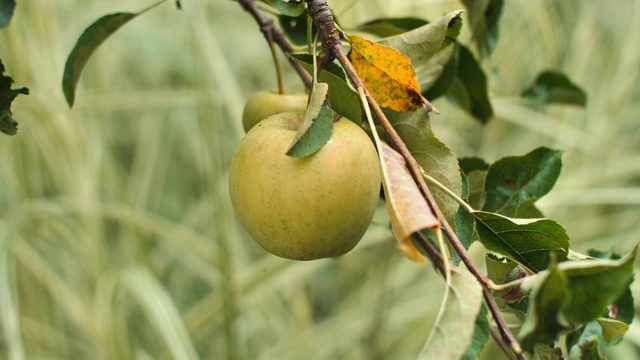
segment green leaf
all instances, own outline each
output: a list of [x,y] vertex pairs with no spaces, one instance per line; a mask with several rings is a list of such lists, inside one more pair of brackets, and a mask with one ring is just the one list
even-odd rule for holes
[[484,203],[485,199],[484,182],[486,177],[487,171],[483,170],[474,170],[467,174],[466,176],[468,183],[469,188],[469,192],[467,196],[467,202],[475,209],[481,209]]
[[27,87],[17,88],[12,88],[13,79],[9,76],[4,74],[5,68],[1,60],[0,61],[0,131],[8,135],[16,135],[18,122],[12,117],[11,106],[16,97],[21,94],[28,95],[29,91]]
[[[457,159],[450,149],[433,134],[428,113],[421,109],[414,112],[399,112],[387,111],[386,113],[397,132],[423,169],[431,176],[456,194],[461,194],[462,188],[462,180]],[[458,210],[459,204],[441,191],[434,189],[433,194],[438,205],[450,224],[455,224],[454,216]]]
[[333,112],[325,106],[325,102],[329,86],[325,83],[316,83],[311,95],[310,102],[304,115],[304,119],[297,132],[295,137],[285,155],[293,157],[306,157],[320,150],[329,140],[331,136],[333,128]]
[[571,348],[579,343],[596,336],[598,341],[597,344],[599,350],[603,350],[618,343],[622,340],[622,337],[628,328],[628,325],[623,322],[606,318],[597,318],[597,319],[588,323],[584,326],[577,329],[566,337],[567,348]]
[[373,20],[360,25],[356,27],[357,30],[375,35],[381,37],[389,37],[399,35],[403,33],[423,26],[428,24],[428,21],[419,18],[411,17],[404,17],[400,18],[382,18]]
[[478,318],[483,302],[482,288],[473,275],[464,268],[454,268],[446,290],[444,302],[435,324],[423,348],[418,356],[419,359],[457,359],[464,355],[469,347],[473,344],[476,323],[468,320]]
[[497,45],[499,34],[499,29],[498,25],[504,4],[504,0],[461,0],[467,9],[469,14],[469,19],[471,26],[474,40],[478,46],[483,57],[487,56],[494,50]]
[[598,350],[598,338],[595,336],[590,336],[592,337],[583,340],[575,347],[571,349],[570,356],[571,359],[588,360],[603,360],[607,359],[601,356]]
[[[587,324],[583,333],[575,332],[567,337],[569,347],[577,341],[581,343],[593,338],[603,340],[595,342],[597,347],[607,346],[600,322],[592,320],[601,319],[601,315],[607,312],[607,308],[628,286],[633,274],[635,257],[637,252],[637,248],[620,260],[605,260],[599,259],[575,261],[568,261],[552,265],[550,269],[536,274],[532,288],[526,320],[521,329],[520,335],[523,346],[530,348],[534,343],[551,342],[566,329],[575,328]],[[607,336],[614,335],[623,330],[620,324],[604,321],[610,326]]]
[[543,218],[545,217],[541,210],[536,207],[534,203],[538,199],[529,199],[520,205],[515,213],[514,217],[519,218],[526,218],[530,219]]
[[433,100],[446,94],[456,78],[458,72],[459,54],[459,46],[456,44],[446,51],[442,51],[436,54],[428,63],[424,68],[429,70],[427,75],[420,73],[418,79],[422,87],[426,89],[422,93],[425,98]]
[[7,27],[13,15],[14,11],[16,5],[15,0],[0,0],[0,29]]
[[[308,15],[303,12],[300,16],[294,17],[283,15],[278,15],[278,20],[282,29],[285,33],[291,42],[299,46],[307,45],[307,21]],[[312,39],[316,37],[317,31],[315,27],[313,27],[312,32]]]
[[560,348],[554,348],[547,344],[536,344],[534,347],[534,359],[541,360],[563,360],[562,351]]
[[395,48],[410,58],[414,67],[419,67],[427,64],[429,60],[437,53],[445,48],[453,42],[458,35],[460,30],[462,20],[461,15],[462,11],[458,10],[450,13],[438,20],[408,32],[382,40],[381,44]]
[[[631,324],[635,317],[635,308],[633,295],[630,286],[633,281],[633,276],[629,281],[629,283],[624,291],[620,295],[609,307],[609,311],[607,315],[607,318],[621,321],[627,324]],[[621,256],[611,250],[603,251],[599,251],[595,249],[588,250],[588,255],[595,258],[616,260],[621,258]]]
[[481,122],[486,123],[493,115],[493,110],[488,95],[488,83],[487,78],[484,72],[469,49],[457,43],[459,54],[457,76],[456,80],[451,84],[451,88],[448,94],[449,98],[470,114]]
[[607,307],[624,292],[633,276],[633,264],[637,251],[637,247],[627,256],[618,260],[606,260],[600,259],[566,262],[559,265],[562,270],[570,279],[571,300],[564,312],[568,321],[579,323],[586,323],[606,313]]
[[521,328],[519,335],[523,348],[528,351],[532,350],[535,344],[542,343],[553,343],[559,334],[569,329],[569,324],[565,322],[562,318],[558,316],[559,309],[563,307],[567,299],[567,290],[568,280],[566,275],[558,269],[558,267],[555,263],[551,268],[543,273],[539,274],[539,278],[530,295],[530,301],[526,319]]
[[463,173],[467,188],[467,192],[463,192],[463,199],[466,199],[469,205],[476,209],[481,209],[484,202],[484,180],[490,165],[480,158],[476,157],[459,158],[459,165]]
[[[485,262],[487,270],[487,277],[497,284],[503,284],[522,279],[529,275],[527,271],[522,266],[511,260],[488,253],[485,257]],[[511,304],[522,301],[526,301],[527,294],[519,287],[515,286],[506,289],[495,291],[494,295],[502,309],[511,310]]]
[[[334,61],[326,64],[323,70],[319,75],[319,81],[327,83],[329,87],[328,95],[331,106],[334,111],[358,124],[362,123],[362,110],[358,93],[349,85],[344,69]],[[296,53],[289,55],[297,60],[305,69],[311,73],[313,72],[313,58],[311,54]]]
[[514,219],[490,212],[474,211],[473,215],[477,222],[477,231],[480,241],[488,250],[493,251],[519,263],[535,273],[548,268],[553,253],[558,261],[566,261],[569,245],[569,239],[564,228],[554,220],[548,219]]
[[629,330],[629,325],[621,321],[614,320],[606,318],[598,318],[596,320],[602,329],[602,335],[605,341],[611,342],[615,336],[621,337]]
[[306,133],[288,150],[286,154],[293,157],[303,157],[308,156],[318,151],[327,143],[331,136],[333,128],[333,112],[329,109],[323,106],[318,116],[314,121]]
[[466,175],[473,171],[478,170],[488,170],[490,166],[484,159],[477,157],[465,157],[459,159],[460,168]]
[[282,14],[286,16],[293,17],[297,17],[303,14],[306,9],[305,2],[301,0],[270,0],[273,4],[280,12]]
[[488,340],[489,340],[490,334],[489,328],[490,326],[488,318],[488,307],[483,302],[480,312],[476,318],[472,341],[471,345],[467,349],[465,353],[461,358],[463,360],[474,360],[478,358]]
[[[469,249],[473,241],[473,237],[475,233],[476,229],[476,225],[475,220],[464,208],[460,207],[459,208],[454,217],[455,220],[456,230],[458,236],[465,249]],[[461,259],[457,252],[453,252],[452,259],[456,265],[460,263]]]
[[583,90],[572,82],[566,75],[558,72],[547,71],[538,75],[533,84],[522,92],[523,97],[532,100],[537,103],[556,103],[583,106],[582,107],[586,106],[587,96]]
[[486,199],[483,210],[497,213],[507,216],[515,216],[518,208],[526,202],[531,200],[535,201],[549,192],[559,176],[562,166],[561,156],[562,152],[542,147],[534,150],[523,156],[512,156],[503,158],[497,161],[490,167],[485,180]]
[[508,278],[513,271],[517,268],[518,264],[508,259],[509,258],[500,257],[490,253],[485,254],[485,262],[487,270],[487,277],[497,284],[502,284],[508,282]]
[[102,17],[85,29],[67,59],[64,71],[62,85],[66,100],[70,107],[74,105],[76,87],[82,72],[87,62],[93,53],[107,38],[130,20],[139,15],[134,13],[115,13]]

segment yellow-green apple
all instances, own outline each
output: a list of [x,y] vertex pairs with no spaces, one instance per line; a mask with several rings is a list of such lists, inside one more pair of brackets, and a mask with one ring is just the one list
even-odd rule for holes
[[284,112],[292,112],[290,111],[304,112],[307,106],[308,95],[301,93],[288,93],[280,94],[274,91],[261,91],[251,96],[248,100],[243,111],[242,120],[243,127],[246,133],[256,124],[269,116]]
[[274,115],[260,122],[249,131],[241,142],[230,164],[229,183],[230,196],[238,218],[252,238],[267,251],[284,258],[299,260],[309,260],[343,255],[355,247],[363,236],[371,221],[378,201],[381,178],[379,160],[373,144],[362,128],[344,117],[335,123],[331,138],[318,152],[306,157],[296,158],[285,155],[304,117],[302,112],[287,112]]

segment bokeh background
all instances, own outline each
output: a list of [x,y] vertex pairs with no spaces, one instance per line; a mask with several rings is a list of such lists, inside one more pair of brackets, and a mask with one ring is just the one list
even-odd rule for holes
[[[151,2],[58,0],[54,1],[20,1],[10,26],[0,32],[0,57],[18,86],[29,86],[31,95],[17,99],[12,111],[21,124],[17,137],[0,137],[0,359],[413,359],[427,338],[442,298],[443,282],[429,265],[414,264],[396,250],[383,207],[359,247],[341,258],[307,262],[286,261],[267,254],[251,241],[236,221],[227,194],[227,167],[242,134],[240,116],[245,99],[256,91],[277,87],[269,50],[255,23],[235,1],[183,0],[183,10],[178,12],[170,1],[130,22],[103,44],[85,68],[73,110],[66,105],[60,85],[66,57],[84,28],[103,14],[144,9]],[[512,0],[505,3],[500,43],[492,57],[481,64],[490,76],[490,90],[496,117],[483,127],[441,99],[435,102],[443,113],[433,119],[436,132],[460,156],[478,155],[492,161],[504,155],[521,155],[541,145],[564,149],[564,169],[555,189],[538,203],[545,213],[565,225],[576,252],[595,247],[626,253],[640,240],[640,76],[640,2],[620,0]],[[350,0],[330,2],[344,28],[381,16],[415,16],[432,19],[463,6],[455,0]],[[518,96],[540,71],[549,69],[564,71],[589,94],[587,109],[563,106],[530,108]],[[614,360],[640,357],[640,325],[634,322],[623,343],[607,353]],[[303,89],[296,75],[287,70],[284,81],[291,90]],[[473,246],[471,252],[483,266],[483,249]],[[483,357],[503,358],[491,344]],[[464,43],[470,38],[467,28],[461,37]],[[640,298],[640,287],[633,285],[635,297]]]

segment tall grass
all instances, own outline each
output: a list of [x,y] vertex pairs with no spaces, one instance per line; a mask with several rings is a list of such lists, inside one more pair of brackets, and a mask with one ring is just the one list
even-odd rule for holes
[[[18,85],[28,86],[33,94],[18,99],[12,109],[21,126],[16,138],[0,138],[0,358],[13,359],[398,359],[413,358],[425,341],[441,300],[443,284],[431,267],[412,264],[395,249],[383,207],[359,247],[341,258],[299,263],[276,258],[258,248],[236,222],[227,194],[226,182],[229,160],[241,137],[240,115],[245,98],[255,91],[277,86],[268,49],[255,23],[232,1],[182,1],[184,10],[178,13],[169,2],[126,25],[99,49],[84,71],[73,110],[67,108],[59,86],[66,57],[82,30],[98,17],[115,11],[137,11],[149,5],[141,2],[60,0],[47,2],[20,2],[10,27],[0,32],[0,57]],[[460,155],[481,155],[491,160],[506,154],[520,154],[542,145],[565,149],[565,166],[556,190],[540,202],[545,212],[565,225],[577,250],[595,247],[627,251],[638,241],[640,140],[636,118],[640,110],[638,86],[640,4],[620,1],[615,8],[596,1],[514,1],[506,2],[501,45],[483,66],[491,75],[491,88],[497,116],[484,128],[440,99],[436,104],[444,113],[434,120],[439,135]],[[529,108],[516,97],[541,69],[562,69],[589,93],[589,105],[585,110],[565,107]],[[416,15],[432,19],[461,6],[457,1],[355,1],[334,3],[344,27],[378,16]],[[640,328],[633,326],[624,344],[609,355],[628,359],[640,345]],[[286,72],[285,83],[292,89],[302,88],[294,73]]]

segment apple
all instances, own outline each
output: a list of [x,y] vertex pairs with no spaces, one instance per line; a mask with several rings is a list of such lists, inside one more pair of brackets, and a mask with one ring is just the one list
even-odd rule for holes
[[229,190],[232,203],[238,218],[251,237],[266,250],[280,257],[297,260],[310,260],[343,255],[355,247],[366,231],[371,221],[377,204],[381,182],[380,164],[374,145],[360,126],[345,118],[335,122],[331,139],[317,152],[307,157],[296,158],[285,155],[304,117],[302,112],[287,112],[274,115],[260,122],[249,131],[241,142],[231,162],[229,177]]
[[304,112],[307,106],[308,95],[301,93],[290,93],[280,94],[275,91],[261,91],[251,96],[248,100],[243,111],[242,120],[243,127],[246,134],[255,124],[268,117],[280,113],[293,111]]

